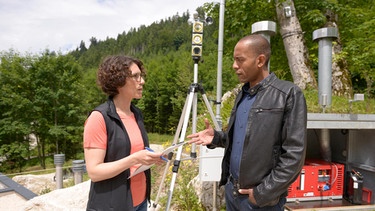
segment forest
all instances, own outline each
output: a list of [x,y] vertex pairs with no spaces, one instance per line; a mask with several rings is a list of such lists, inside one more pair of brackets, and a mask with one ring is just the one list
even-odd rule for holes
[[[21,172],[29,159],[38,157],[38,165],[45,169],[47,157],[57,153],[63,153],[69,159],[82,158],[82,137],[84,122],[89,112],[98,105],[105,101],[106,97],[96,85],[96,71],[100,62],[108,55],[123,54],[139,58],[144,62],[147,72],[143,98],[134,102],[142,111],[148,133],[173,134],[177,126],[193,76],[194,61],[191,54],[193,13],[197,13],[202,21],[208,16],[213,18],[213,24],[204,24],[202,55],[198,67],[198,78],[211,102],[215,103],[216,91],[219,31],[219,14],[220,4],[207,2],[193,12],[189,11],[161,20],[157,20],[149,26],[142,25],[119,33],[116,38],[101,40],[92,37],[89,44],[81,41],[78,48],[68,53],[55,52],[47,49],[38,54],[19,52],[15,49],[0,52],[0,111],[0,172]],[[251,34],[251,27],[253,23],[264,20],[273,21],[277,24],[277,33],[271,37],[272,54],[270,68],[279,78],[292,81],[308,93],[316,93],[318,76],[318,43],[312,39],[313,30],[326,27],[337,27],[340,36],[333,41],[332,78],[332,95],[350,100],[354,93],[363,93],[366,99],[375,99],[375,32],[375,0],[317,0],[311,1],[273,0],[227,0],[225,4],[222,75],[223,81],[221,89],[223,93],[229,92],[238,86],[238,80],[232,69],[232,55],[234,46],[241,37]],[[291,17],[285,17],[285,7],[291,8]],[[374,108],[367,106],[363,112],[374,113]],[[205,106],[198,106],[198,113],[204,113]],[[308,112],[317,112],[311,108]]]

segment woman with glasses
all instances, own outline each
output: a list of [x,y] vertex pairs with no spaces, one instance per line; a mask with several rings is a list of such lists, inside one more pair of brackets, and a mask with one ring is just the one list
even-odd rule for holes
[[161,153],[152,152],[145,149],[149,144],[147,135],[140,110],[132,104],[132,99],[141,99],[143,90],[145,71],[143,64],[140,60],[126,56],[109,56],[100,64],[97,75],[97,81],[103,92],[108,96],[108,100],[94,109],[90,114],[85,123],[84,132],[84,151],[86,166],[88,174],[91,179],[91,184],[87,206],[87,210],[128,210],[147,211],[147,203],[150,199],[151,183],[151,175],[149,169],[130,178],[129,177],[134,170],[141,165],[150,165],[163,162],[161,158]]

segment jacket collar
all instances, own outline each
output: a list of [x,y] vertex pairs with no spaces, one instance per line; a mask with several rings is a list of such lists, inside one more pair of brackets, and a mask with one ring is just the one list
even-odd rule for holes
[[273,72],[268,75],[268,76],[255,86],[250,88],[250,84],[249,82],[245,83],[243,87],[243,91],[248,93],[252,96],[257,94],[257,92],[265,88],[270,85],[273,80],[277,78]]

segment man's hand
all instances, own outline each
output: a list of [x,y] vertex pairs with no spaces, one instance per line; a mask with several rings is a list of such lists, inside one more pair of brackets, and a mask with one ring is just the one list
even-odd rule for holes
[[253,189],[240,189],[237,191],[241,194],[248,194],[249,201],[254,205],[257,205],[257,203],[254,197],[253,193]]
[[196,144],[205,146],[206,145],[211,144],[212,141],[214,136],[214,131],[208,120],[209,119],[205,119],[205,123],[206,129],[197,133],[193,134],[187,136],[187,138],[192,139],[188,141],[189,144],[194,143]]

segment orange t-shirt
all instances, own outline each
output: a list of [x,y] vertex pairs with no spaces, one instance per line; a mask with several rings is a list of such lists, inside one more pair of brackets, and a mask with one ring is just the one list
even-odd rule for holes
[[[93,111],[86,121],[84,131],[84,148],[97,148],[106,150],[107,144],[107,133],[104,118],[101,113],[97,111]],[[131,154],[144,149],[143,138],[142,140],[141,132],[138,126],[135,118],[134,114],[131,116],[119,115],[128,133],[130,139],[131,147]],[[131,182],[131,190],[133,201],[133,206],[137,206],[145,200],[146,194],[146,178],[144,173],[143,173],[133,176],[135,177],[130,178]],[[130,167],[130,173],[134,172],[139,165]]]

